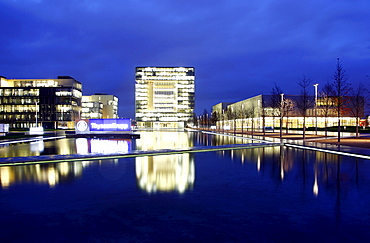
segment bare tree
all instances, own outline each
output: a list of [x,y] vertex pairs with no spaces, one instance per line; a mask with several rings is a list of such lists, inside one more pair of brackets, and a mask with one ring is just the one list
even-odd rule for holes
[[202,117],[203,122],[203,126],[207,128],[208,128],[209,124],[209,118],[208,111],[205,109],[204,109]]
[[349,99],[348,106],[349,110],[352,115],[352,116],[356,118],[356,138],[360,137],[359,136],[359,128],[360,118],[364,115],[365,99],[366,101],[369,97],[369,92],[366,87],[363,83],[360,83],[357,88],[353,89],[351,89]]
[[227,110],[227,114],[228,120],[232,120],[233,121],[233,125],[234,135],[236,134],[236,126],[237,112],[234,107],[231,107],[231,108]]
[[244,129],[244,125],[245,111],[244,106],[242,103],[240,110],[239,108],[238,113],[237,115],[240,120],[241,118],[241,133],[243,137]]
[[288,133],[289,125],[289,117],[291,113],[294,109],[294,103],[291,99],[287,98],[280,97],[282,98],[282,113],[281,117],[283,118],[286,117],[286,133]]
[[282,118],[283,98],[283,93],[280,87],[275,83],[275,85],[272,90],[271,93],[269,104],[269,105],[273,110],[273,116],[275,120],[275,117],[280,117],[280,139],[282,136],[282,124],[283,116]]
[[333,87],[329,82],[327,83],[326,83],[319,94],[320,100],[320,115],[325,117],[325,136],[327,136],[328,128],[328,117],[332,115],[332,111],[335,104],[333,96],[334,96],[334,92]]
[[[253,122],[254,112],[254,108],[253,106],[244,110],[245,118],[247,118],[247,130],[248,132],[248,127],[252,127],[250,129],[252,136],[253,134],[253,124],[254,126]],[[250,122],[251,119],[251,126],[249,126]]]
[[249,111],[252,125],[251,128],[251,134],[253,138],[255,128],[254,123],[255,118],[254,120],[255,116],[256,118],[256,113],[255,115],[256,110],[254,105],[251,105],[253,106],[249,108]]
[[300,96],[297,102],[297,107],[300,114],[303,118],[303,139],[305,139],[306,125],[306,120],[307,112],[310,107],[312,107],[313,102],[312,101],[310,98],[308,88],[311,85],[312,81],[312,80],[303,75],[303,77],[298,83],[298,84],[301,88]]
[[341,115],[345,107],[346,99],[346,95],[347,97],[350,88],[348,82],[347,84],[348,76],[342,66],[341,62],[339,58],[337,58],[337,62],[336,69],[333,76],[334,95],[336,100],[336,104],[335,105],[337,114],[338,122],[338,143],[340,142],[341,120],[340,122]]
[[213,111],[211,114],[210,122],[211,124],[216,126],[217,125],[217,121],[219,121],[219,115],[217,111]]

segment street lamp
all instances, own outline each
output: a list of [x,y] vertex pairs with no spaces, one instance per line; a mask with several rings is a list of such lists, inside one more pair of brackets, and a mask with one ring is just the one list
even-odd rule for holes
[[244,121],[244,104],[240,105],[242,106],[241,117],[242,122],[241,120],[242,123],[241,124],[241,131],[242,137],[244,133],[243,129]]
[[282,133],[283,113],[284,95],[283,93],[279,95],[281,95],[280,113],[280,139],[282,142],[281,138],[282,140]]
[[315,114],[315,135],[317,135],[317,125],[318,127],[317,120],[317,93],[318,85],[320,84],[315,84],[313,85],[315,88],[315,108],[314,106]]
[[35,113],[36,123],[36,127],[38,127],[38,112],[37,105],[37,101],[35,101],[35,107],[36,111],[35,109],[36,115]]

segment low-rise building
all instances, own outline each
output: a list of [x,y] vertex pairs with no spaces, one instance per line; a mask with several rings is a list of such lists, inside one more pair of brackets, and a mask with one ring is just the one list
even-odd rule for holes
[[[280,120],[284,128],[303,128],[303,123],[307,127],[316,127],[321,128],[334,126],[338,126],[338,111],[336,107],[336,101],[335,97],[318,97],[315,105],[315,96],[308,96],[306,100],[306,109],[300,108],[303,101],[301,96],[297,95],[286,95],[282,94],[278,96],[268,95],[259,95],[234,103],[220,103],[212,107],[212,115],[216,121],[217,127],[221,128],[234,129],[249,128],[258,129],[262,130],[264,127],[275,128],[280,127]],[[356,126],[356,117],[353,112],[350,102],[340,111],[340,126]],[[364,117],[364,107],[360,107],[357,112],[360,117]],[[353,98],[345,97],[349,101]],[[305,110],[305,116],[303,116],[303,110]]]

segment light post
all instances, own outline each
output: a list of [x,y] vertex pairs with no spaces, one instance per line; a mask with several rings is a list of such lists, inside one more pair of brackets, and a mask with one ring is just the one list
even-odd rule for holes
[[241,119],[242,120],[241,123],[242,121],[241,128],[241,133],[243,137],[244,131],[243,132],[244,118],[244,104],[242,104]]
[[35,108],[36,116],[35,114],[36,122],[36,127],[38,127],[38,116],[37,105],[37,101],[35,101]]
[[315,84],[313,85],[315,88],[315,108],[314,106],[315,114],[315,135],[317,135],[317,125],[318,127],[317,120],[317,93],[318,85],[320,84]]
[[224,113],[224,109],[222,109],[222,125],[223,123],[222,128],[223,133],[225,133],[225,120]]
[[206,128],[209,129],[209,122],[208,113],[206,113],[205,117],[206,115]]
[[284,95],[282,92],[281,97],[280,112],[280,141],[282,138],[282,131],[283,115],[283,109]]

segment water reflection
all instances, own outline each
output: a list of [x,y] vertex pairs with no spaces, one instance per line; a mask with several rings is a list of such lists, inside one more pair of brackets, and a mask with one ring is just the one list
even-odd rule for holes
[[69,181],[78,178],[82,175],[83,170],[90,162],[75,162],[71,163],[67,162],[61,162],[63,163],[51,164],[39,164],[23,166],[8,166],[0,167],[0,183],[1,187],[5,189],[14,184],[27,184],[31,183],[44,184],[54,187],[54,186],[62,181]]
[[170,155],[137,157],[135,162],[137,180],[139,187],[149,193],[153,193],[159,191],[177,191],[181,193],[188,189],[193,187],[195,176],[195,171],[193,154],[189,154],[185,153],[185,154]]
[[0,148],[0,157],[24,157],[28,156],[51,155],[55,155],[59,154],[60,155],[75,154],[76,150],[75,139],[70,138],[68,139],[63,139],[43,141],[42,139],[33,142],[13,145],[4,146]]
[[[137,157],[135,165],[136,169],[136,175],[138,184],[141,189],[149,193],[154,193],[160,191],[164,192],[175,191],[182,193],[193,186],[195,177],[194,159],[193,155],[187,154],[179,154],[175,155],[152,156],[144,157]],[[165,131],[163,132],[144,132],[140,133],[140,138],[136,142],[137,150],[152,150],[163,149],[186,148],[194,146],[194,133],[190,132],[185,132]]]
[[[210,163],[215,157],[224,159],[225,163],[239,163],[243,166],[252,166],[253,173],[271,178],[272,183],[279,185],[286,183],[293,182],[300,185],[312,195],[318,197],[324,193],[348,193],[362,184],[369,182],[367,175],[370,171],[363,160],[331,154],[276,146],[278,147],[269,147],[239,150],[234,150],[205,154],[209,156],[202,163],[206,162]],[[176,191],[182,193],[193,187],[195,180],[195,166],[197,154],[185,154],[153,156],[135,158],[135,171],[137,184],[140,189],[150,193],[162,191]],[[133,150],[135,146],[131,140],[103,139],[62,139],[60,140],[43,142],[42,140],[33,143],[1,148],[1,156],[10,157],[49,154],[76,154],[99,153],[125,153]],[[90,162],[74,162],[68,163],[64,163],[20,166],[5,166],[0,168],[0,183],[2,188],[8,188],[11,184],[22,183],[35,183],[46,184],[52,187],[65,180],[71,180],[82,176],[83,171]],[[136,150],[146,150],[180,148],[217,145],[234,142],[236,143],[251,142],[250,140],[193,132],[141,132],[141,138],[136,141]],[[107,166],[107,160],[102,160],[101,167]],[[19,149],[14,150],[10,149],[18,146]],[[118,165],[122,160],[115,160]]]
[[[347,190],[358,186],[360,179],[360,172],[366,173],[369,169],[359,169],[360,165],[364,166],[362,159],[341,156],[333,154],[303,150],[298,150],[286,147],[269,147],[219,152],[220,155],[226,158],[228,157],[234,161],[240,161],[241,164],[254,164],[257,172],[270,175],[273,180],[278,184],[288,181],[294,180],[301,183],[303,187],[310,185],[311,191],[314,196],[318,196],[320,191],[320,186],[322,190],[331,191],[341,191],[345,188]],[[370,180],[366,178],[367,182]]]
[[132,150],[132,140],[130,139],[93,139],[81,138],[77,138],[76,141],[76,150],[78,154],[102,153],[104,154],[119,153],[127,153]]
[[115,139],[79,138],[75,139],[73,138],[64,139],[52,140],[45,141],[41,139],[33,142],[21,144],[4,146],[0,148],[0,157],[24,157],[29,156],[52,155],[86,154],[93,153],[103,153],[107,154],[114,153],[126,153],[133,150],[134,144],[131,139]]
[[165,131],[162,132],[140,132],[140,139],[136,140],[136,149],[142,151],[161,149],[166,149],[183,148],[194,147],[194,132],[185,132]]

